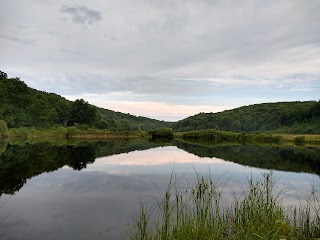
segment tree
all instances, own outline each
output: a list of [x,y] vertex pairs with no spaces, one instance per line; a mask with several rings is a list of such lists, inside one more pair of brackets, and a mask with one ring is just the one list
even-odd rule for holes
[[72,103],[71,108],[71,116],[68,126],[72,125],[75,123],[92,125],[90,124],[93,123],[96,117],[96,110],[87,102],[82,99],[78,100],[76,100]]
[[0,78],[7,78],[7,73],[3,72],[0,70]]
[[57,110],[59,120],[59,124],[61,124],[65,127],[67,127],[69,121],[71,117],[71,112],[70,114],[71,108],[69,103],[61,99],[56,103],[56,112]]

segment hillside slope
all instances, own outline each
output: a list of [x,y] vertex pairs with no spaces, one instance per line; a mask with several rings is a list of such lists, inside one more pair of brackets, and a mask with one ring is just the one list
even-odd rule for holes
[[146,130],[163,127],[171,127],[173,123],[156,120],[144,117],[139,117],[131,115],[100,108],[89,104],[83,100],[70,101],[56,94],[39,91],[29,87],[22,81],[18,78],[7,78],[6,73],[0,71],[0,120],[5,120],[9,128],[20,127],[35,127],[46,128],[54,126],[71,126],[75,124],[85,124],[91,127],[96,127],[102,129],[119,130],[123,131],[138,130]]
[[305,102],[290,102],[268,103],[251,105],[238,108],[217,113],[200,113],[177,122],[173,126],[174,131],[185,131],[205,129],[216,129],[228,131],[243,132],[266,132],[289,133],[300,133],[311,134],[320,133],[320,102],[312,101]]

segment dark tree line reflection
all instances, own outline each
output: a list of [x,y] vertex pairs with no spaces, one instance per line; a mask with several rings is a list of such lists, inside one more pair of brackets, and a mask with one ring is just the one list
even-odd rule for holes
[[0,196],[3,194],[13,194],[21,189],[27,180],[42,173],[54,171],[64,166],[68,166],[75,170],[80,170],[87,167],[87,165],[93,163],[97,157],[107,156],[139,150],[144,150],[160,146],[174,145],[183,150],[201,157],[215,157],[245,165],[262,168],[289,171],[315,173],[320,174],[320,148],[297,148],[285,146],[266,146],[244,145],[207,145],[204,143],[190,143],[179,141],[174,141],[170,143],[141,141],[124,141],[92,142],[83,142],[71,145],[66,144],[61,146],[48,143],[44,143],[17,145],[12,145],[4,142],[0,143]]
[[178,148],[201,157],[214,157],[253,167],[268,169],[287,171],[313,173],[320,174],[320,147],[297,147],[291,146],[269,145],[258,146],[256,145],[206,145],[206,143],[191,143],[179,141],[175,141],[174,143]]
[[121,141],[101,142],[92,143],[85,142],[75,145],[71,145],[55,146],[48,143],[43,143],[19,145],[14,145],[6,144],[1,146],[6,146],[5,151],[0,152],[0,195],[5,194],[12,194],[21,189],[28,179],[45,172],[49,172],[54,171],[64,166],[68,166],[75,170],[80,170],[87,167],[87,165],[93,163],[97,157],[107,156],[138,150],[142,150],[158,146],[157,144],[145,142]]

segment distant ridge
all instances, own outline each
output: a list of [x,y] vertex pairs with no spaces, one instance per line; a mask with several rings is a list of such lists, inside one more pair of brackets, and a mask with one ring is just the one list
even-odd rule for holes
[[242,132],[260,132],[308,134],[320,134],[320,101],[306,101],[304,102],[286,102],[270,103],[256,104],[242,107],[217,113],[201,113],[181,120],[174,124],[173,129],[175,131],[187,131],[205,129],[218,129],[227,131]]

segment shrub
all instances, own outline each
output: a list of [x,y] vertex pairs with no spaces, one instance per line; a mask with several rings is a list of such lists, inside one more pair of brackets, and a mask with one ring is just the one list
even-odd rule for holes
[[79,134],[81,132],[77,127],[71,126],[73,127],[67,127],[66,130],[66,136],[69,137],[72,135]]
[[150,135],[151,135],[152,139],[173,139],[173,134],[172,129],[168,128],[158,128],[160,129],[151,130],[147,133]]

